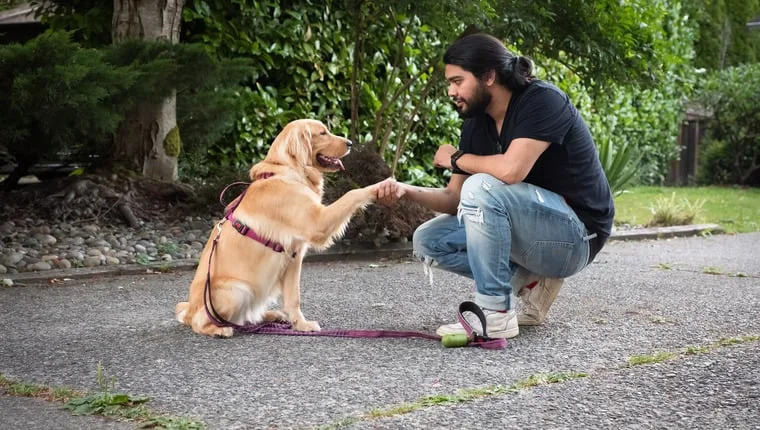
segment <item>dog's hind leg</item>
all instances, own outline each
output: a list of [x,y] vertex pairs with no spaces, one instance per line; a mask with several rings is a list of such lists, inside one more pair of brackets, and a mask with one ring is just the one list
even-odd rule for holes
[[[244,324],[243,319],[250,304],[250,293],[248,293],[248,286],[245,282],[232,278],[218,278],[212,280],[210,291],[211,295],[208,306],[214,306],[209,311],[226,321],[236,324]],[[209,318],[203,304],[200,302],[191,321],[191,326],[196,333],[212,336],[225,337],[231,337],[234,331],[233,327],[219,327]]]

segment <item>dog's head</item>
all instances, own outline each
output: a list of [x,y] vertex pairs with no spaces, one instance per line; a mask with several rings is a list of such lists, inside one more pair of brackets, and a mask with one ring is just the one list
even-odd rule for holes
[[349,153],[352,145],[350,140],[332,134],[322,122],[310,119],[300,119],[288,123],[274,141],[267,157],[268,160],[280,164],[288,164],[297,167],[313,167],[322,172],[333,172],[344,169],[341,158]]

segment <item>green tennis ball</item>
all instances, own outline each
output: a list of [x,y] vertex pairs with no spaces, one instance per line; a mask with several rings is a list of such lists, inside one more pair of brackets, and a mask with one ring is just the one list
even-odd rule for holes
[[469,341],[467,334],[450,334],[442,336],[441,341],[444,347],[448,348],[457,347],[463,347],[467,345]]

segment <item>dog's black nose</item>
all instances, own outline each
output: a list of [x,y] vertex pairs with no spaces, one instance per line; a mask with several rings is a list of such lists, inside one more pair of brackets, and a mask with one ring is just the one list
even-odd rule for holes
[[353,144],[351,140],[346,139],[346,146],[349,148],[351,148]]

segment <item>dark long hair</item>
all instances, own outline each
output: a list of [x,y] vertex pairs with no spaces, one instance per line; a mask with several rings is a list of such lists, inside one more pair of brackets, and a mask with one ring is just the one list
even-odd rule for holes
[[498,82],[513,91],[522,89],[536,79],[533,75],[533,63],[529,58],[514,55],[496,38],[490,35],[482,33],[476,33],[461,37],[450,46],[443,57],[445,64],[457,65],[470,72],[478,79],[482,79],[489,71],[494,70]]

